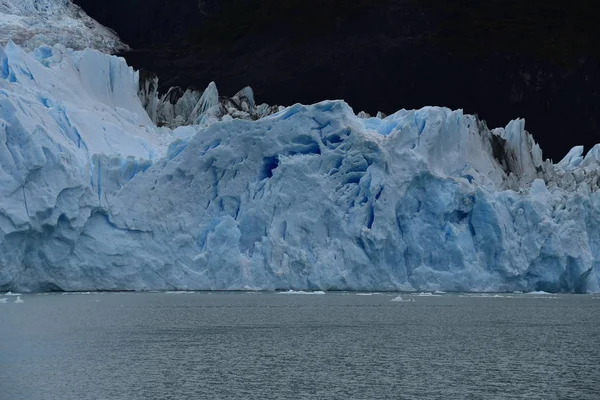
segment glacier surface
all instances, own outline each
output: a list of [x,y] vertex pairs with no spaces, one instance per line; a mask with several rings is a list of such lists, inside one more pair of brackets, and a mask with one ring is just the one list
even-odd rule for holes
[[285,108],[256,105],[250,88],[228,100],[220,98],[213,84],[203,92],[182,92],[159,98],[150,79],[143,79],[121,59],[92,50],[72,51],[61,46],[41,47],[30,53],[11,43],[0,51],[0,291],[32,291],[254,289],[315,290],[498,291],[593,292],[600,291],[600,197],[598,189],[600,146],[595,147],[584,157],[582,148],[575,148],[558,164],[546,161],[521,120],[512,121],[504,128],[491,130],[475,117],[441,107],[399,111],[389,116],[356,115],[344,101],[327,101],[308,106],[298,104]]
[[70,0],[0,0],[0,45],[4,45],[10,40],[29,50],[33,50],[42,45],[49,45],[60,44],[76,50],[82,50],[86,48],[93,48],[108,53],[112,53],[127,50],[128,46],[121,42],[116,33],[100,24],[89,16],[78,6]]

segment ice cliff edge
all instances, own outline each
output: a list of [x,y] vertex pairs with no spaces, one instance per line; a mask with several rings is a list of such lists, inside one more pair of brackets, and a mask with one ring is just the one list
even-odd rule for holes
[[[578,147],[557,165],[546,160],[520,120],[512,121],[506,128],[490,130],[473,116],[437,107],[401,111],[384,118],[359,118],[344,101],[327,101],[309,106],[297,105],[281,109],[256,106],[249,89],[237,96],[240,119],[228,112],[212,85],[201,95],[179,94],[173,102],[156,104],[139,99],[140,76],[121,59],[90,50],[72,52],[60,46],[42,47],[29,54],[10,42],[0,53],[0,290],[290,289],[501,291],[599,292],[600,228],[600,197],[598,190],[600,146],[586,154]],[[177,114],[194,125],[176,127]],[[154,125],[159,113],[166,122],[164,128]]]

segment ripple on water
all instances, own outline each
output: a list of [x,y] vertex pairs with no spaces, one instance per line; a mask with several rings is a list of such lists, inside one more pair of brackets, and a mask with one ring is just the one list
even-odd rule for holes
[[[243,293],[214,293],[210,296],[172,296],[159,293],[103,294],[101,303],[73,296],[26,296],[25,309],[9,304],[0,308],[2,355],[0,362],[2,398],[35,400],[95,398],[139,400],[146,399],[212,398],[243,399],[288,398],[388,399],[397,398],[441,399],[486,398],[524,398],[534,400],[568,398],[597,400],[597,380],[600,375],[598,332],[600,314],[590,296],[538,296],[556,298],[549,302],[525,295],[498,301],[449,294],[433,298],[402,294],[370,295],[284,296],[266,292],[256,296]],[[408,304],[389,301],[396,297],[417,300]]]

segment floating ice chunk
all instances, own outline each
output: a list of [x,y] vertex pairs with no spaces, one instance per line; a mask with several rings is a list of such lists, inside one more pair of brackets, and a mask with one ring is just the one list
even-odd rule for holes
[[524,294],[531,295],[539,295],[550,296],[554,296],[555,294],[543,291],[531,291],[533,292],[528,292]]
[[414,298],[404,299],[399,295],[391,300],[391,301],[396,302],[415,302],[415,300]]
[[0,304],[3,303],[7,303],[8,299],[6,298],[0,298]]
[[302,291],[288,290],[290,291],[278,292],[277,291],[278,294],[293,295],[324,295],[327,293],[323,291]]
[[90,295],[93,293],[91,292],[64,292],[60,295]]
[[197,292],[191,291],[166,291],[165,294],[193,294]]
[[9,291],[10,292],[8,292],[4,295],[9,296],[22,296],[22,294],[20,293],[13,293]]
[[21,304],[25,302],[21,299],[21,296],[17,296],[16,300],[13,302],[16,304]]

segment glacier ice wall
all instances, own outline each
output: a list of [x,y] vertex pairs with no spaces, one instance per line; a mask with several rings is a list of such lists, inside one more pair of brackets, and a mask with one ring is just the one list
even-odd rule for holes
[[[309,106],[297,105],[250,118],[248,110],[237,120],[224,111],[212,87],[179,103],[179,111],[162,115],[183,116],[197,125],[157,129],[138,95],[141,78],[120,59],[93,51],[73,52],[60,47],[43,47],[30,54],[10,43],[0,54],[0,290],[289,289],[498,291],[531,290],[578,292],[599,291],[600,201],[598,186],[600,146],[583,156],[583,149],[575,147],[561,163],[543,161],[541,150],[525,130],[523,120],[512,121],[506,128],[490,130],[475,117],[440,107],[401,111],[386,117],[357,116],[343,101],[327,101]],[[254,104],[253,96],[247,90],[238,96],[239,106]],[[158,100],[152,107],[171,107]]]
[[10,40],[29,50],[33,50],[42,45],[50,45],[59,44],[78,50],[92,48],[109,53],[127,50],[128,46],[121,42],[116,33],[100,24],[89,16],[78,6],[70,0],[1,0],[0,5],[0,45],[4,45]]

